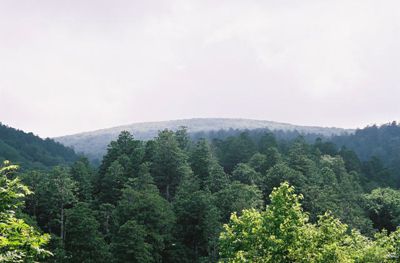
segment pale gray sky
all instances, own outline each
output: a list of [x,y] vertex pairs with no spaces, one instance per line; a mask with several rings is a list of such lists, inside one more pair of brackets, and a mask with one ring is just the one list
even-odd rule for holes
[[137,122],[197,117],[236,117],[271,120],[297,124],[348,127],[359,127],[373,123],[383,123],[400,118],[400,0],[362,0],[301,0],[240,0],[139,0],[0,0],[0,121],[11,126],[33,132],[42,136],[55,136]]

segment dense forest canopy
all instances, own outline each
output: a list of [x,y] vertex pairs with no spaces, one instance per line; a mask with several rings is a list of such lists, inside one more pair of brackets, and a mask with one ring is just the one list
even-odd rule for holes
[[[185,129],[160,131],[154,139],[145,141],[135,139],[128,131],[121,132],[117,139],[111,142],[99,167],[93,167],[84,156],[69,165],[67,161],[45,170],[25,169],[19,172],[7,162],[0,173],[2,188],[9,198],[1,200],[1,218],[5,231],[0,226],[0,262],[31,262],[35,261],[56,262],[398,262],[400,255],[400,233],[397,227],[400,222],[400,210],[399,169],[394,164],[400,150],[396,151],[400,127],[394,123],[380,127],[369,127],[354,134],[335,137],[330,141],[313,135],[283,137],[265,130],[219,132],[217,136],[212,135],[191,137]],[[28,239],[33,243],[29,248],[2,241],[12,239],[23,241]],[[11,230],[15,221],[31,230],[22,234]],[[371,152],[360,156],[359,151]]]
[[57,141],[67,146],[71,147],[78,153],[82,153],[92,161],[101,162],[102,157],[107,151],[107,146],[111,141],[116,140],[119,134],[123,131],[127,131],[134,135],[136,139],[143,140],[149,140],[157,136],[159,130],[167,129],[174,131],[179,130],[180,127],[186,127],[189,134],[205,133],[216,131],[239,131],[260,129],[283,132],[288,131],[295,131],[302,134],[318,134],[321,136],[327,136],[338,135],[353,132],[349,129],[333,128],[295,125],[270,121],[261,120],[230,118],[194,118],[187,119],[153,122],[136,123],[127,125],[75,134],[53,138]]
[[48,167],[64,164],[71,164],[78,159],[78,157],[73,150],[51,139],[42,139],[32,133],[27,133],[7,126],[0,123],[0,162],[6,160],[10,160],[21,165],[22,169],[37,168],[42,169]]

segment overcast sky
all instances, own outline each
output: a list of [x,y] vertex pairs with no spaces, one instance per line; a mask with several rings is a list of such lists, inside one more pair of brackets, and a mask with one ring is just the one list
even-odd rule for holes
[[55,136],[137,122],[199,117],[235,117],[269,120],[307,125],[354,127],[400,119],[400,1],[336,0],[262,0],[258,1],[246,0],[168,0],[107,0],[0,0],[0,121],[5,124],[44,136]]

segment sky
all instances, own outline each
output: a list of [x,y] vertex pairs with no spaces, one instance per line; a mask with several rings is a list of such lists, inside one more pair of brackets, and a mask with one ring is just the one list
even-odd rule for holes
[[323,0],[196,0],[17,0],[0,0],[0,122],[45,137],[57,136],[139,122],[201,117],[223,117],[260,119],[306,125],[353,128],[400,119],[400,1],[394,0]]

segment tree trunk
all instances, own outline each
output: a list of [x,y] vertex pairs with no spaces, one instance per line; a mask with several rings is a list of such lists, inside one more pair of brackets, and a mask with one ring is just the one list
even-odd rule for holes
[[60,237],[63,243],[64,239],[64,208],[62,203],[61,207],[60,226]]
[[194,248],[194,256],[197,261],[198,258],[198,247],[195,241]]
[[38,203],[37,199],[35,199],[33,209],[33,213],[35,217],[36,219],[37,217],[37,209]]
[[170,186],[171,185],[167,184],[166,189],[166,198],[169,202],[170,200]]

